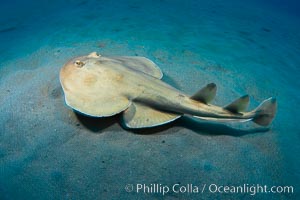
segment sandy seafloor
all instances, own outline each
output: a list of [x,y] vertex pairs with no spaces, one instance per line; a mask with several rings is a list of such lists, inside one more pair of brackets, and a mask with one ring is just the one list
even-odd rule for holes
[[[270,0],[259,3],[252,1],[192,1],[166,0],[140,1],[136,0],[112,1],[23,1],[1,2],[0,23],[0,166],[0,199],[299,199],[300,181],[300,130],[299,126],[300,80],[300,26],[297,3],[287,1],[283,4]],[[95,119],[77,115],[65,105],[63,93],[59,81],[59,71],[63,64],[72,57],[96,51],[103,55],[136,55],[148,57],[160,66],[165,75],[163,80],[188,94],[192,94],[207,83],[215,82],[219,88],[213,104],[224,105],[247,93],[251,96],[251,109],[267,98],[273,96],[278,99],[278,114],[269,129],[262,128],[252,123],[213,123],[185,117],[165,126],[148,130],[126,131],[119,125],[119,116],[103,119]],[[137,192],[135,186],[139,184],[183,185],[192,184],[201,188],[205,184],[212,184],[234,186],[243,185],[294,186],[294,194],[257,194],[253,196],[248,193],[230,194],[210,193],[207,187],[203,193],[173,193],[161,194]],[[127,184],[133,184],[134,192],[128,192],[124,189]]]

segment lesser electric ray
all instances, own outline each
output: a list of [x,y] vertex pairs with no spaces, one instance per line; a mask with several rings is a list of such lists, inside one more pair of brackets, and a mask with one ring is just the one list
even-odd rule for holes
[[264,101],[255,109],[249,112],[245,111],[249,103],[249,95],[243,96],[227,106],[221,107],[210,104],[216,93],[216,85],[213,83],[207,85],[192,96],[187,95],[165,83],[161,79],[163,75],[160,69],[150,60],[144,57],[132,57],[128,56],[120,57],[105,57],[94,52],[89,55],[75,58],[66,63],[60,71],[60,81],[65,94],[65,98],[66,104],[75,110],[86,115],[96,117],[105,117],[117,114],[122,112],[122,123],[125,128],[143,128],[156,126],[170,122],[186,114],[199,118],[207,120],[220,121],[247,121],[251,120],[260,125],[265,126],[270,124],[276,113],[277,105],[275,98],[270,98]]

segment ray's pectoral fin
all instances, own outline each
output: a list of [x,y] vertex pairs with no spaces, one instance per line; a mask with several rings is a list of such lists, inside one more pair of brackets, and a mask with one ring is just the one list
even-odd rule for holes
[[192,96],[191,95],[191,99],[199,101],[204,103],[207,104],[213,100],[216,95],[217,88],[215,83],[212,83],[208,84]]
[[162,111],[160,111],[137,102],[133,102],[128,109],[123,112],[122,119],[122,124],[127,128],[142,128],[153,127],[167,123],[175,120],[182,116],[174,113],[170,113]]
[[92,116],[95,117],[106,117],[114,115],[119,113],[123,111],[129,107],[131,102],[126,98],[120,97],[117,98],[113,97],[104,97],[100,98],[96,95],[92,96],[86,96],[82,94],[80,95],[76,95],[67,92],[65,98],[66,104],[71,107],[75,110],[86,115]]
[[113,57],[117,60],[121,62],[125,66],[132,69],[137,70],[154,77],[160,79],[163,77],[163,74],[159,67],[153,62],[150,60],[144,57],[134,56],[124,56],[120,57]]

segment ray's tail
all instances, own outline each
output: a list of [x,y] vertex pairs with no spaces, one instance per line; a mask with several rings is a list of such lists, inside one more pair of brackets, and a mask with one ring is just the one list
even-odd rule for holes
[[[271,98],[265,100],[255,109],[253,111],[247,112],[246,111],[249,104],[249,97],[250,96],[246,95],[239,98],[223,108],[223,110],[216,111],[218,116],[204,117],[200,115],[194,115],[194,117],[206,120],[222,122],[235,121],[244,122],[248,121],[252,121],[257,124],[263,126],[268,126],[272,121],[276,114],[277,108],[277,103],[276,98],[271,97]],[[202,102],[202,103],[207,104],[216,96],[216,91],[217,89],[215,83],[210,83],[200,90],[195,94],[191,98],[191,99]],[[230,112],[225,114],[224,111]]]

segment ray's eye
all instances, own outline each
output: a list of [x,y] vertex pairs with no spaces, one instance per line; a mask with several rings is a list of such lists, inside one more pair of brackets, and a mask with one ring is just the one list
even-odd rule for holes
[[76,60],[74,63],[76,66],[81,68],[82,67],[86,64],[79,60]]

